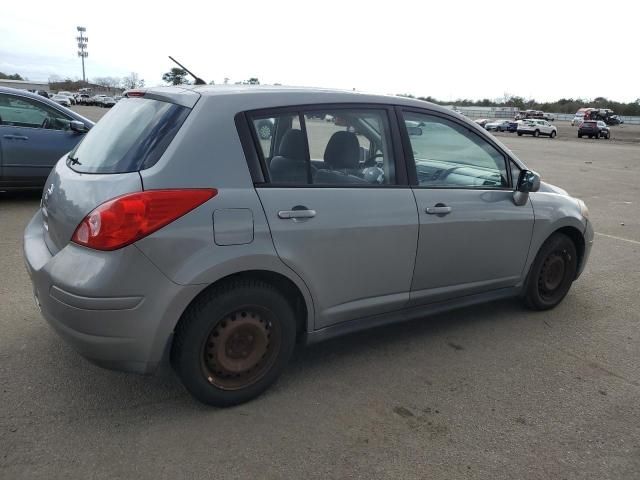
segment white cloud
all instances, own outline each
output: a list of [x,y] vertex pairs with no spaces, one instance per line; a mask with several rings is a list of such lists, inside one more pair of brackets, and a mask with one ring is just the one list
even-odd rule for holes
[[88,77],[121,76],[135,70],[150,84],[161,83],[161,74],[173,66],[166,55],[175,56],[202,78],[220,83],[225,76],[238,81],[257,75],[262,82],[343,88],[386,93],[410,93],[443,99],[499,97],[505,92],[549,101],[562,97],[605,97],[628,101],[639,97],[636,36],[640,7],[636,2],[612,2],[603,9],[601,1],[583,0],[576,1],[494,2],[462,1],[434,2],[397,0],[384,2],[317,0],[313,2],[296,1],[188,2],[163,5],[158,2],[84,2],[80,8],[52,8],[49,2],[31,1],[28,9],[14,2],[4,5],[0,23],[0,71],[17,72],[35,80],[47,78],[52,72],[61,76],[81,76],[80,60],[76,55],[76,25],[86,25],[89,39]]

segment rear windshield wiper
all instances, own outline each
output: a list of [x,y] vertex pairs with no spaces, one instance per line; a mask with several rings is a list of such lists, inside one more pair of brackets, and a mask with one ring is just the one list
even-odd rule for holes
[[68,158],[72,165],[81,165],[81,161],[80,163],[77,157],[75,157],[75,158],[69,155]]

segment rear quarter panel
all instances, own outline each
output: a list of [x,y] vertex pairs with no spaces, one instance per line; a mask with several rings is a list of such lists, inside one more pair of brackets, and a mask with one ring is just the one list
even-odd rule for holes
[[[183,188],[214,188],[219,191],[215,197],[178,220],[136,243],[139,249],[175,283],[186,285],[199,284],[203,288],[229,275],[250,270],[266,270],[284,275],[297,285],[304,297],[309,314],[308,329],[313,329],[313,304],[308,288],[300,278],[280,260],[275,250],[263,208],[253,184],[234,121],[238,103],[222,98],[202,96],[178,133],[159,161],[152,167],[140,172],[144,189]],[[217,245],[214,238],[214,211],[224,209],[249,209],[253,217],[253,240],[239,245]]]

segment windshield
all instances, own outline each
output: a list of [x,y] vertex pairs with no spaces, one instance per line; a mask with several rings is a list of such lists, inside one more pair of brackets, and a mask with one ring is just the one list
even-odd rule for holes
[[73,170],[83,173],[127,173],[151,167],[160,158],[190,112],[188,108],[166,102],[141,98],[129,98],[118,102],[91,130],[69,155],[67,163]]

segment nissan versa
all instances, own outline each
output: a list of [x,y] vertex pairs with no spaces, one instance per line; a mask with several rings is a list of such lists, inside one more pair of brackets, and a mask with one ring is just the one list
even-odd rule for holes
[[[54,167],[44,187],[41,207],[26,228],[23,247],[36,301],[49,324],[84,356],[102,366],[143,373],[152,373],[165,358],[171,362],[188,391],[205,404],[224,406],[242,403],[262,393],[283,371],[296,342],[314,342],[366,328],[505,297],[520,296],[531,309],[544,310],[557,306],[586,265],[594,236],[585,203],[544,182],[493,136],[455,112],[418,100],[324,90],[254,87],[191,86],[132,90]],[[270,136],[259,132],[266,119],[271,126]]]

